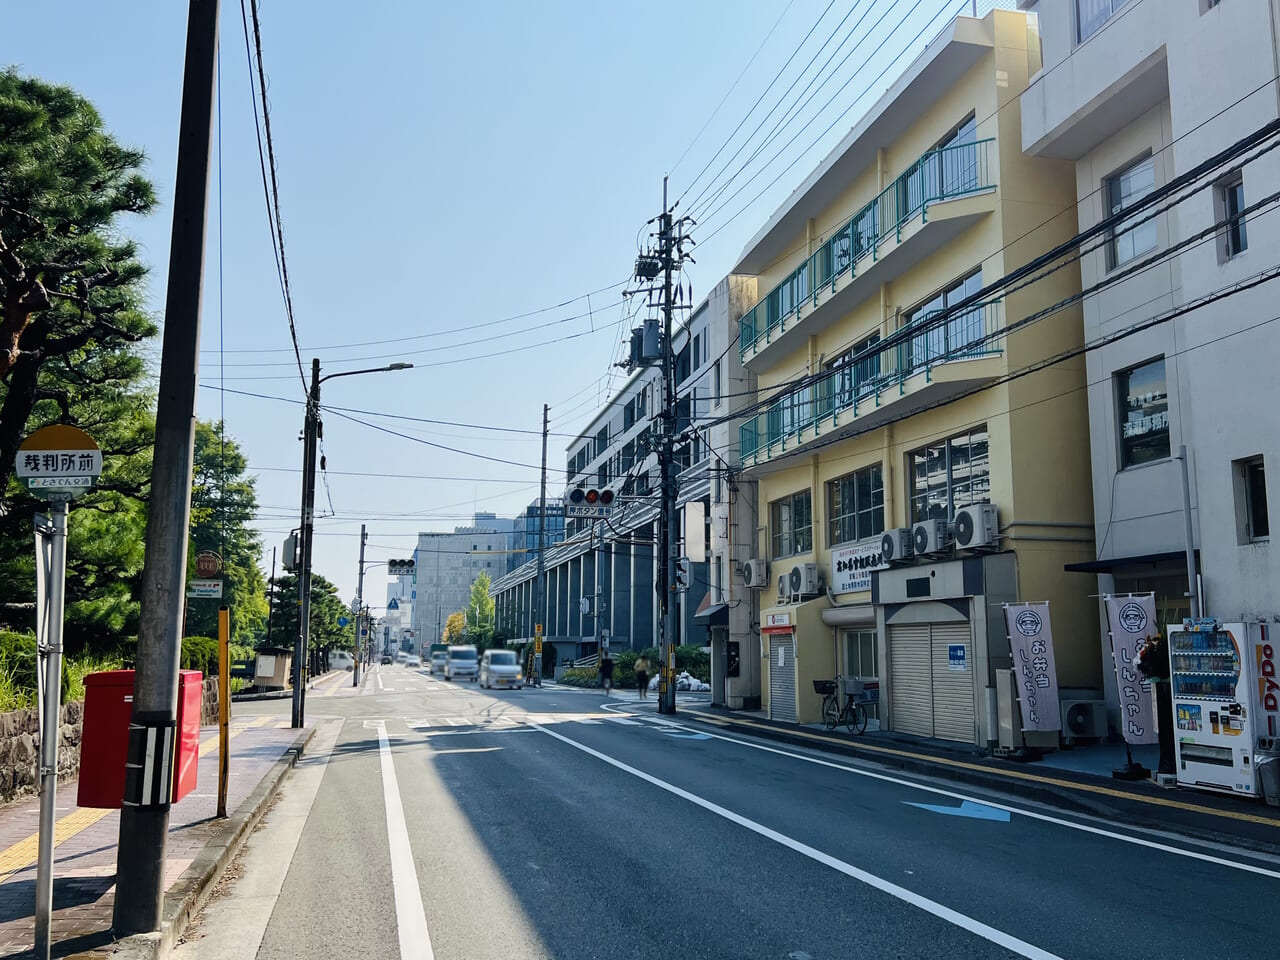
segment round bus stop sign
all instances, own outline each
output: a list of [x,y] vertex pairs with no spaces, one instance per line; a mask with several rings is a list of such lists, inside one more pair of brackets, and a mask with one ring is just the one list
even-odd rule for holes
[[25,439],[19,447],[15,465],[15,475],[33,495],[51,501],[67,501],[88,492],[94,485],[102,470],[102,454],[95,441],[84,430],[68,425],[52,425],[38,429]]
[[221,572],[222,562],[220,555],[213,551],[200,551],[195,558],[195,570],[198,576],[205,579],[215,577]]

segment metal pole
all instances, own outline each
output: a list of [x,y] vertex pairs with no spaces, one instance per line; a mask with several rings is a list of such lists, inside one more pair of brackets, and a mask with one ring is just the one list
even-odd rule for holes
[[1188,597],[1190,601],[1191,617],[1198,618],[1201,614],[1197,586],[1195,555],[1188,468],[1187,447],[1180,444],[1178,458],[1181,463],[1181,471],[1185,544],[1185,553],[1188,582]]
[[295,654],[292,727],[299,728],[305,725],[305,700],[309,646],[309,626],[312,546],[314,523],[315,468],[320,396],[319,382],[320,360],[313,357],[311,381],[304,426],[304,459],[301,530],[301,556],[298,582],[300,619],[295,648]]
[[266,635],[266,643],[270,647],[272,635],[272,624],[274,607],[276,568],[276,548],[273,546],[272,555],[271,578],[269,582],[269,596],[268,615]]
[[[38,536],[51,539],[47,587],[47,615],[45,622],[46,657],[39,754],[39,784],[40,796],[36,893],[36,954],[39,960],[49,960],[51,948],[51,926],[56,809],[57,761],[59,741],[63,618],[64,612],[65,560],[68,508],[67,502],[55,502],[50,507],[50,526],[38,530]],[[36,617],[43,617],[46,611],[38,609]]]
[[225,605],[219,607],[218,614],[219,673],[218,680],[219,706],[219,760],[217,817],[227,818],[227,796],[229,776],[229,736],[230,702],[229,607]]
[[663,622],[660,650],[658,709],[660,713],[675,714],[674,655],[677,627],[674,593],[676,581],[678,522],[674,461],[674,443],[677,424],[677,400],[675,394],[672,348],[672,288],[673,252],[672,218],[667,199],[667,178],[663,178],[663,210],[660,220],[659,244],[663,265],[663,325],[662,370],[664,390],[664,426],[662,446],[662,489],[663,501],[662,520],[664,557],[661,598]]
[[172,769],[171,758],[177,704],[181,622],[185,591],[204,256],[218,30],[219,0],[190,0],[164,328],[139,623],[133,709],[129,735],[129,750],[119,834],[113,928],[118,936],[158,930],[161,922]]
[[[363,611],[363,590],[365,546],[367,539],[366,525],[362,524],[360,537],[358,583],[357,590],[357,611]],[[355,661],[353,669],[353,687],[358,687],[360,680],[361,642],[361,633],[362,623],[361,618],[357,615],[355,644],[356,652]],[[369,641],[372,643],[372,634]]]
[[[547,606],[545,575],[547,489],[547,454],[549,419],[549,405],[544,404],[539,512],[538,547],[536,570],[535,616],[537,624],[541,624],[545,635]],[[540,686],[542,670],[542,654],[535,649],[534,664],[534,679],[536,684]]]

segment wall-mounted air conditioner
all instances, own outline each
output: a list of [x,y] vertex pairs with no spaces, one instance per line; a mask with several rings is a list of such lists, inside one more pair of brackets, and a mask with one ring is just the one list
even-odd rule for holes
[[1062,737],[1068,741],[1087,738],[1106,738],[1108,731],[1106,705],[1104,701],[1096,700],[1062,700],[1061,706]]
[[937,519],[931,519],[915,524],[912,529],[912,539],[914,554],[918,556],[941,553],[948,544],[948,527],[945,520]]
[[751,589],[764,590],[769,582],[768,562],[761,559],[750,559],[743,565],[743,578],[745,586]]
[[913,555],[911,528],[894,528],[884,531],[881,542],[881,559],[887,563],[897,563],[910,560]]
[[974,549],[993,546],[998,542],[999,530],[998,509],[993,503],[981,503],[957,509],[953,527],[956,546],[965,549]]
[[822,591],[818,567],[816,563],[805,563],[793,566],[789,575],[789,585],[791,594],[795,596],[814,596]]

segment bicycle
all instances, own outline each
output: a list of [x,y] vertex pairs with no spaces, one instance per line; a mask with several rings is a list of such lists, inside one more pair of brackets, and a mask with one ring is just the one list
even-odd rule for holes
[[[823,695],[822,713],[824,728],[832,731],[842,721],[851,735],[859,735],[864,732],[867,724],[867,713],[861,698],[863,693],[863,681],[838,675],[834,680],[813,680],[815,692]],[[841,707],[838,691],[842,687],[847,699]]]

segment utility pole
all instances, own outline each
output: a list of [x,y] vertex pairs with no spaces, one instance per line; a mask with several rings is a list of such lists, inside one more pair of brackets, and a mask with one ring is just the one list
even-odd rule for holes
[[[367,539],[366,524],[362,524],[361,528],[359,552],[359,564],[357,594],[357,611],[363,612],[363,583],[365,567],[364,563],[365,547]],[[356,618],[356,653],[353,671],[353,687],[358,687],[360,680],[361,646],[362,627],[364,622],[358,614]],[[370,630],[370,643],[372,643],[372,635]]]
[[292,727],[301,728],[305,723],[305,687],[308,673],[309,635],[312,546],[314,524],[315,460],[318,440],[320,363],[319,358],[313,358],[310,383],[304,422],[304,453],[302,487],[302,504],[300,534],[300,568],[297,582],[299,594],[299,627],[295,642],[293,670]]
[[664,176],[663,191],[663,211],[659,219],[658,243],[663,275],[661,310],[663,317],[662,374],[664,394],[663,427],[660,457],[662,502],[661,523],[663,552],[661,603],[663,622],[660,650],[658,709],[660,713],[675,714],[674,647],[677,637],[677,605],[674,594],[676,588],[679,526],[674,451],[678,407],[675,388],[672,340],[672,275],[676,262],[672,212],[668,207],[667,180]]
[[[113,927],[119,936],[159,930],[165,888],[164,871],[172,776],[171,756],[177,708],[181,620],[184,607],[203,273],[218,34],[219,0],[190,0],[186,43],[173,220],[144,565],[133,702],[119,835]],[[56,703],[58,690],[46,691]]]
[[[546,629],[546,594],[545,571],[547,491],[547,455],[549,420],[549,405],[544,404],[539,512],[538,548],[536,567],[536,587],[535,610],[536,623],[542,625],[544,636]],[[540,686],[542,668],[542,657],[540,652],[535,652],[534,666],[535,678]]]
[[266,634],[266,644],[270,647],[272,635],[272,625],[274,606],[276,567],[276,552],[277,548],[273,547],[272,556],[271,577],[269,583],[269,595],[268,616]]
[[1180,445],[1177,458],[1180,462],[1183,505],[1185,558],[1188,580],[1188,595],[1190,606],[1191,618],[1197,618],[1201,616],[1195,558],[1194,538],[1191,507],[1187,449],[1185,445]]

